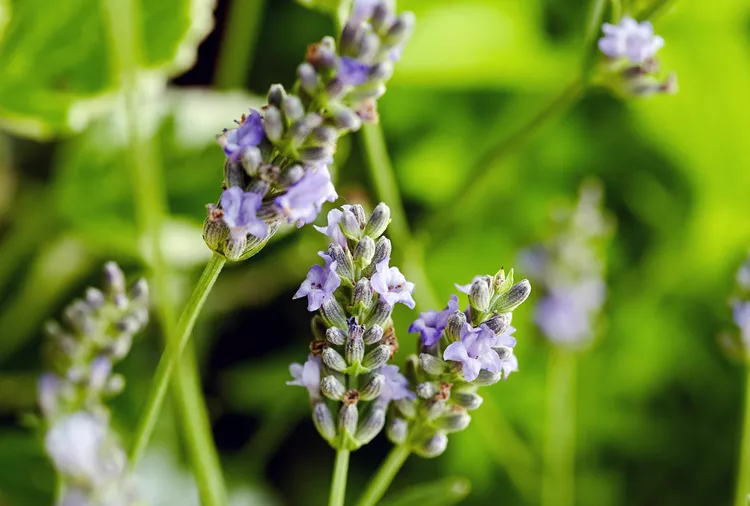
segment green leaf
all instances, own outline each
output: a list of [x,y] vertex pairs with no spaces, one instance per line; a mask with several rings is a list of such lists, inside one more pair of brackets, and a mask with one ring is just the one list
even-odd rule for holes
[[393,497],[387,498],[382,502],[382,506],[420,506],[424,505],[437,506],[451,506],[460,502],[468,496],[471,490],[471,483],[466,478],[454,477],[450,477],[429,483],[411,486],[403,492],[393,494]]
[[[14,0],[13,14],[4,37],[0,42],[0,127],[19,135],[44,139],[60,134],[80,131],[94,118],[106,113],[114,102],[112,98],[118,87],[112,71],[114,66],[102,10],[86,0],[68,0],[60,2],[45,2],[41,0]],[[156,76],[157,81],[165,82],[170,75],[188,68],[193,64],[198,43],[211,30],[213,2],[209,0],[163,0],[156,2],[143,0],[140,11],[144,53],[141,66]],[[0,37],[7,11],[0,2]]]

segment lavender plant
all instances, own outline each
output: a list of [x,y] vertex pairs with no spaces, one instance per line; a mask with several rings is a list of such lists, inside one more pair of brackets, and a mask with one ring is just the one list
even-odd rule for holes
[[127,291],[123,273],[115,263],[105,265],[105,291],[92,288],[87,290],[84,298],[75,301],[64,310],[62,323],[50,322],[46,330],[50,337],[47,350],[54,369],[40,378],[38,396],[45,429],[45,448],[59,476],[58,504],[68,506],[86,505],[123,506],[137,504],[137,497],[128,468],[125,451],[109,423],[109,413],[105,401],[121,392],[126,384],[122,375],[113,372],[113,366],[128,354],[134,335],[145,326],[148,320],[148,286],[142,278]]
[[327,227],[315,227],[330,238],[331,242],[326,252],[319,252],[325,265],[313,265],[294,298],[307,297],[307,309],[318,314],[313,318],[312,327],[315,338],[310,344],[310,355],[304,364],[292,364],[289,369],[294,379],[287,383],[307,388],[312,406],[312,418],[319,433],[337,452],[336,466],[331,491],[330,505],[343,505],[349,452],[370,442],[383,428],[390,401],[408,400],[415,397],[397,366],[388,364],[398,349],[398,341],[393,330],[391,313],[395,304],[401,303],[412,309],[415,304],[412,295],[414,284],[407,281],[396,266],[390,266],[391,242],[383,235],[390,221],[390,209],[381,202],[368,218],[360,205],[347,205],[329,212]]
[[271,86],[268,93],[268,104],[241,117],[236,128],[226,130],[217,138],[225,153],[223,192],[216,204],[209,204],[203,234],[206,244],[214,253],[183,312],[178,325],[176,344],[167,349],[161,361],[138,429],[132,455],[135,461],[141,456],[146,446],[165,395],[169,377],[176,361],[187,343],[198,315],[225,262],[245,260],[260,251],[284,222],[301,226],[314,221],[324,203],[336,200],[337,196],[329,170],[339,137],[360,128],[364,122],[378,121],[377,99],[385,93],[388,81],[414,26],[414,16],[407,12],[396,15],[390,1],[356,0],[337,41],[329,36],[309,46],[303,63],[297,69],[297,80],[290,93],[280,84]]
[[577,355],[591,346],[597,334],[598,319],[606,297],[605,270],[605,251],[611,235],[612,225],[602,210],[602,187],[591,180],[581,186],[577,204],[569,209],[559,209],[553,213],[555,232],[546,242],[523,252],[523,263],[533,277],[541,286],[543,295],[535,310],[535,321],[541,332],[551,345],[547,378],[547,422],[544,457],[544,480],[542,486],[542,505],[575,505],[575,419],[571,406],[575,406]]
[[437,457],[445,451],[448,441],[448,434],[466,429],[472,420],[469,412],[480,407],[483,401],[478,392],[480,387],[493,385],[518,370],[518,362],[513,352],[516,342],[511,324],[512,312],[528,298],[532,287],[527,279],[515,283],[512,269],[508,274],[502,269],[494,275],[476,276],[469,285],[456,285],[459,290],[468,294],[469,304],[465,311],[460,309],[457,295],[452,295],[445,309],[423,312],[410,328],[410,332],[420,334],[420,353],[407,358],[408,387],[417,395],[406,396],[393,402],[388,414],[387,436],[396,445],[358,502],[358,506],[372,506],[377,503],[404,462],[412,452],[424,458]]

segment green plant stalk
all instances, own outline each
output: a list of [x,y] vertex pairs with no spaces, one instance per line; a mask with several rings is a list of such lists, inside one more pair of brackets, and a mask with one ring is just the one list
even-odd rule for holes
[[542,488],[542,506],[573,506],[575,502],[575,439],[576,379],[577,357],[575,352],[554,346],[550,351],[547,375],[547,400],[546,429],[543,458],[544,462]]
[[224,257],[214,254],[206,266],[186,305],[178,322],[176,334],[178,338],[168,343],[167,348],[161,358],[155,374],[143,414],[135,432],[134,442],[130,455],[132,465],[136,464],[143,455],[153,430],[166,394],[169,379],[181,354],[188,342],[198,316],[208,296],[226,261]]
[[375,506],[384,495],[398,472],[411,453],[411,449],[406,445],[396,445],[392,449],[373,477],[367,485],[356,506]]
[[345,502],[345,498],[350,451],[343,449],[338,449],[336,455],[330,493],[329,506],[344,506]]
[[219,89],[228,89],[243,88],[251,68],[254,54],[252,50],[255,46],[264,7],[264,0],[232,0],[230,4],[225,33],[221,43],[222,49],[219,56],[214,82]]
[[745,393],[743,418],[738,469],[736,481],[735,506],[747,506],[750,493],[750,367],[746,367]]

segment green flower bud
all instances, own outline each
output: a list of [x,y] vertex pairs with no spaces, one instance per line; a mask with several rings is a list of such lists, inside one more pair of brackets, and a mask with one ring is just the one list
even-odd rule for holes
[[438,432],[415,448],[415,452],[420,456],[424,458],[432,458],[440,456],[446,449],[448,441],[446,434],[442,432]]
[[380,433],[385,423],[385,410],[374,405],[365,416],[359,425],[356,433],[355,438],[360,445],[366,444],[372,441],[372,439]]
[[419,364],[422,369],[429,374],[434,375],[439,375],[445,372],[445,362],[439,358],[435,356],[425,353],[421,353],[419,356]]
[[[355,248],[353,255],[353,260],[358,266],[362,268],[370,264],[375,254],[375,242],[369,235],[364,235]],[[365,233],[367,233],[367,229],[365,229]]]
[[337,379],[334,376],[330,375],[323,378],[320,385],[321,391],[323,395],[330,399],[335,400],[340,400],[346,392],[346,387]]
[[269,91],[267,96],[267,100],[270,105],[279,109],[282,107],[282,103],[285,99],[287,95],[284,87],[280,84],[274,84],[270,86]]
[[284,132],[284,126],[280,110],[273,106],[268,106],[265,111],[263,124],[266,135],[271,142],[277,143],[282,139]]
[[366,329],[363,337],[364,341],[367,345],[370,345],[380,341],[383,336],[383,329],[378,325],[372,325]]
[[360,398],[365,401],[373,400],[379,396],[385,384],[385,377],[381,374],[377,373],[373,373],[368,376],[368,379],[360,390]]
[[344,358],[339,352],[332,348],[329,347],[322,350],[321,354],[321,358],[325,365],[331,369],[335,371],[342,372],[346,370],[348,366]]
[[329,245],[328,254],[336,263],[336,272],[343,278],[351,283],[354,277],[354,267],[350,253],[344,250],[340,244],[334,242]]
[[378,345],[365,355],[362,361],[362,366],[369,370],[374,370],[384,365],[390,357],[390,347],[387,345]]
[[487,386],[492,385],[498,382],[502,377],[502,373],[493,373],[484,369],[480,371],[479,376],[471,383],[481,386]]
[[302,119],[305,113],[305,109],[299,97],[292,95],[287,95],[282,102],[281,110],[283,111],[284,117],[287,123],[291,124]]
[[472,308],[482,312],[487,312],[489,309],[491,296],[490,291],[490,287],[485,279],[478,279],[472,283],[469,296]]
[[445,330],[445,334],[451,342],[460,340],[460,334],[466,323],[466,315],[461,311],[456,310],[448,319],[448,323]]
[[481,396],[474,392],[453,392],[451,398],[454,403],[468,410],[473,410],[478,408],[482,404],[483,400]]
[[312,417],[314,424],[320,435],[329,442],[335,438],[336,434],[336,430],[332,415],[325,401],[321,401],[314,404]]
[[386,204],[382,202],[375,207],[365,228],[365,234],[373,239],[379,238],[386,230],[391,220],[390,213],[390,209]]
[[386,431],[387,436],[391,442],[398,445],[404,443],[408,437],[409,427],[407,420],[398,417],[394,417],[389,421]]
[[467,413],[459,412],[452,412],[436,419],[433,423],[434,426],[447,432],[456,432],[461,431],[468,427],[471,420],[471,418]]
[[504,313],[511,312],[526,300],[531,292],[531,286],[528,280],[525,279],[513,285],[509,290],[498,297],[492,309],[498,313]]
[[334,345],[338,345],[339,346],[343,345],[346,341],[347,336],[345,332],[341,329],[337,327],[330,327],[325,332],[325,337],[328,342]]
[[335,326],[346,330],[348,327],[345,314],[343,309],[333,296],[331,297],[323,303],[320,308],[320,314],[328,326],[332,327]]

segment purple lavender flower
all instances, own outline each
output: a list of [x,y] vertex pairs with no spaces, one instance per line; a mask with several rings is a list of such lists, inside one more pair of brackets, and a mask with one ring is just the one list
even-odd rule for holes
[[517,345],[517,340],[512,335],[516,330],[514,326],[509,326],[506,331],[502,334],[495,336],[492,342],[492,347],[494,348],[502,346],[507,347],[512,349]]
[[[339,209],[332,209],[327,216],[328,223],[327,227],[322,227],[314,225],[315,229],[331,238],[332,242],[337,243],[343,247],[341,248],[348,248],[347,239],[341,230],[340,223],[343,212]],[[352,207],[349,205],[343,205],[341,209],[347,210]]]
[[294,386],[301,386],[307,388],[311,399],[314,401],[320,398],[321,358],[310,354],[305,364],[293,363],[289,366],[290,373],[294,379],[286,382],[287,385]]
[[262,201],[262,196],[253,192],[244,192],[240,187],[230,187],[224,191],[220,200],[223,213],[223,220],[230,229],[230,233],[234,236],[242,236],[248,234],[261,238],[266,237],[268,230],[268,226],[263,220],[257,217],[257,212],[261,205]]
[[310,268],[306,278],[292,299],[295,299],[307,296],[308,300],[308,311],[316,311],[328,300],[333,296],[333,292],[340,286],[341,281],[339,275],[335,272],[336,266],[336,262],[323,252],[318,253],[325,261],[325,266],[314,265]]
[[535,315],[535,321],[547,338],[554,343],[562,343],[574,345],[584,344],[592,338],[594,334],[592,323],[594,316],[602,307],[606,292],[606,287],[601,280],[591,278],[572,285],[553,288],[538,304]]
[[296,223],[300,227],[313,221],[320,211],[324,201],[332,202],[339,198],[331,181],[330,174],[326,165],[316,167],[308,167],[306,172],[302,179],[288,189],[286,193],[275,198],[275,204],[284,214],[291,223]]
[[381,374],[385,377],[385,383],[378,399],[379,403],[387,404],[393,400],[408,399],[412,400],[416,398],[416,394],[408,389],[409,385],[408,381],[399,371],[398,366],[392,365],[385,365],[374,371]]
[[473,328],[467,322],[461,332],[460,340],[449,345],[445,350],[443,356],[444,360],[450,360],[462,363],[462,368],[465,380],[471,382],[477,378],[481,369],[487,370],[494,373],[498,373],[504,370],[504,365],[496,351],[492,349],[495,339],[494,332],[484,323],[478,328]]
[[344,85],[357,86],[364,84],[367,80],[370,70],[370,66],[362,62],[355,58],[344,56],[338,60],[337,76]]
[[471,287],[473,284],[475,282],[482,279],[485,276],[478,275],[473,278],[471,283],[463,285],[458,284],[454,284],[454,285],[457,289],[463,293],[468,294],[470,294]]
[[227,157],[232,163],[239,163],[245,150],[250,147],[258,146],[262,140],[265,134],[261,115],[256,111],[251,109],[250,114],[241,120],[238,128],[226,130],[218,139],[219,144],[222,146]]
[[609,57],[614,59],[626,57],[633,63],[639,64],[654,56],[659,49],[664,46],[664,38],[654,35],[652,23],[645,21],[640,23],[629,17],[623,17],[618,25],[603,23],[602,30],[605,36],[599,40],[598,44],[601,51]]
[[349,19],[349,24],[357,25],[372,17],[374,9],[378,5],[380,0],[355,0],[352,9]]
[[736,325],[740,328],[742,340],[746,347],[750,347],[750,302],[745,302],[735,301],[733,304],[733,318]]
[[409,333],[419,332],[421,336],[424,346],[432,346],[439,340],[441,335],[447,324],[451,314],[458,310],[458,297],[452,294],[446,308],[440,312],[432,310],[421,313],[418,319],[412,323],[409,329]]
[[371,284],[374,291],[391,306],[399,302],[404,304],[412,310],[415,306],[415,302],[411,295],[415,288],[414,283],[408,282],[398,268],[388,266],[389,259],[386,259],[377,264],[377,272],[371,277]]

